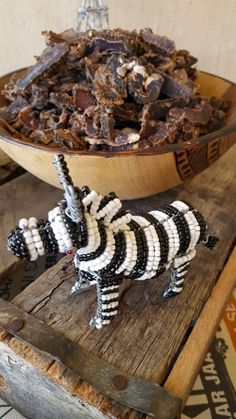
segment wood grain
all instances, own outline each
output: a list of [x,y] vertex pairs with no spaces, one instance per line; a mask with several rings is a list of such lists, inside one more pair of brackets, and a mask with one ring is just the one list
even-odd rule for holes
[[[75,297],[69,297],[69,290],[76,278],[70,257],[62,259],[57,266],[48,271],[14,299],[14,304],[41,319],[93,353],[130,374],[135,374],[153,382],[163,384],[170,373],[184,345],[189,326],[199,315],[206,302],[231,250],[236,229],[234,196],[236,191],[235,179],[236,171],[235,161],[236,155],[236,147],[209,169],[183,185],[154,197],[124,204],[135,210],[151,210],[178,197],[189,201],[203,213],[209,224],[209,230],[220,236],[220,241],[215,249],[211,251],[199,246],[196,259],[194,260],[188,275],[183,293],[174,299],[163,300],[161,296],[168,280],[168,276],[141,283],[128,281],[123,284],[123,295],[118,316],[113,323],[100,331],[91,330],[88,325],[90,319],[95,310],[95,289]],[[94,407],[106,417],[121,418],[142,418],[141,414],[130,410],[105,398],[76,376],[48,357],[43,356],[2,332],[0,338],[3,349],[12,351],[24,362],[31,363],[35,371],[40,371],[40,375],[56,384],[58,393],[63,389],[71,392],[71,401],[79,399]],[[3,389],[0,393],[8,400],[8,393]],[[27,397],[29,397],[29,390],[25,389]],[[186,381],[187,388],[192,384]],[[13,389],[20,393],[21,389]],[[24,404],[26,410],[30,407]]]
[[188,396],[198,372],[204,359],[206,353],[222,316],[224,308],[228,301],[236,284],[236,249],[235,247],[210,296],[198,319],[196,326],[194,328],[170,374],[165,383],[164,387],[172,392],[179,397],[185,402]]

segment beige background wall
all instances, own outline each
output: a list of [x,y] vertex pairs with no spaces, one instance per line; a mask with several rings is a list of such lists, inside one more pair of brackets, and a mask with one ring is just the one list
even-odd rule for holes
[[[176,42],[178,48],[185,48],[191,50],[192,54],[199,58],[199,68],[222,76],[229,79],[236,81],[236,0],[106,0],[110,10],[110,27],[119,26],[131,29],[135,28],[150,27],[155,31],[173,38]],[[78,0],[0,0],[0,75],[16,69],[33,63],[33,55],[39,54],[45,45],[40,34],[43,29],[50,29],[61,32],[63,29],[76,26],[76,10],[81,1]]]

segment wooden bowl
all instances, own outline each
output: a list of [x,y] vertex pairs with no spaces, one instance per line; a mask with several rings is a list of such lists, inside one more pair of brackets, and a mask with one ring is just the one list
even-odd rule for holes
[[[70,172],[75,184],[79,186],[87,185],[103,194],[115,190],[121,199],[131,199],[149,196],[173,187],[180,183],[189,179],[208,167],[230,148],[236,137],[236,86],[232,83],[219,77],[205,73],[199,71],[199,82],[201,86],[201,91],[208,96],[214,96],[231,100],[232,106],[227,118],[226,126],[210,134],[200,137],[197,143],[193,146],[186,144],[178,144],[163,148],[160,153],[153,150],[141,150],[112,153],[98,152],[94,153],[68,150],[63,151],[69,166]],[[25,142],[18,139],[4,128],[0,126],[0,148],[20,165],[39,178],[55,186],[60,187],[55,170],[52,164],[55,153],[62,150],[57,148]],[[0,91],[9,80],[12,74],[0,78]],[[6,99],[0,95],[0,106],[6,105]]]

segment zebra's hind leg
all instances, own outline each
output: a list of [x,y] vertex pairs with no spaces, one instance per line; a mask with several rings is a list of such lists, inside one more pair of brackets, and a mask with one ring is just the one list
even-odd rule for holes
[[100,330],[104,325],[108,325],[114,318],[118,314],[119,296],[119,285],[107,285],[101,284],[98,280],[96,285],[97,289],[97,310],[95,316],[93,316],[91,320],[90,325],[95,327]]
[[175,258],[171,267],[171,280],[164,292],[163,296],[165,297],[165,298],[174,296],[178,294],[182,291],[186,274],[190,266],[191,260],[195,257],[196,253],[196,249],[189,251],[186,255],[179,257]]

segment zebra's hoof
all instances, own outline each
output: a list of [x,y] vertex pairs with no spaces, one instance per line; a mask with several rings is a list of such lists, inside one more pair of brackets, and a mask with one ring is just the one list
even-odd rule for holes
[[167,298],[172,297],[177,295],[179,293],[174,292],[172,289],[168,288],[164,291],[163,296],[165,298]]
[[70,295],[75,295],[75,294],[80,292],[80,287],[79,287],[75,285],[70,289]]
[[94,327],[92,328],[101,329],[102,327],[102,319],[95,316],[93,317],[92,318],[90,322],[90,326]]

